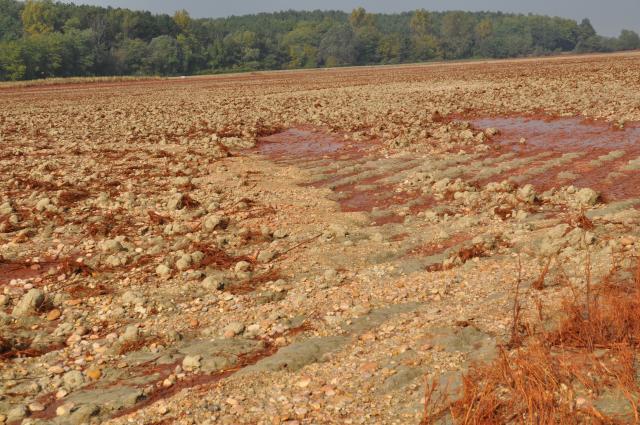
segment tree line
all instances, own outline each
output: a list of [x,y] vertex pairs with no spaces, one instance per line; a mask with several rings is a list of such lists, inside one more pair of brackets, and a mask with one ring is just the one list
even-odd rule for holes
[[633,31],[623,30],[618,38],[599,36],[587,18],[581,21],[548,16],[479,12],[431,12],[424,10],[395,14],[373,14],[360,7],[349,13],[338,11],[290,11],[210,19],[192,19],[184,9],[171,15],[124,9],[59,3],[48,0],[0,0],[0,80],[19,80],[54,77],[116,75],[189,75],[221,72],[383,64],[474,58],[504,58],[572,52],[607,52],[640,48],[640,37]]

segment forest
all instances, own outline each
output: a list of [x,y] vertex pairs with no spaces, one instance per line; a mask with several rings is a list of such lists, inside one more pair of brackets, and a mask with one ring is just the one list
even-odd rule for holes
[[246,71],[405,63],[480,58],[505,58],[547,55],[568,52],[607,52],[640,48],[640,37],[633,31],[623,30],[618,37],[605,37],[598,35],[588,19],[577,21],[556,17],[488,12],[432,12],[424,10],[394,14],[373,14],[360,7],[349,13],[338,11],[288,11],[221,18],[194,19],[184,10],[168,15],[118,8],[68,4],[46,0],[0,0],[0,80],[24,80],[54,77],[140,75],[174,76]]

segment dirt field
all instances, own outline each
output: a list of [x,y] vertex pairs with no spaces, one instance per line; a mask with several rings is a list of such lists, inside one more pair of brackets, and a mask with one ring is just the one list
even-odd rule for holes
[[235,424],[632,423],[637,420],[638,386],[635,355],[640,345],[640,267],[637,262],[640,215],[640,53],[541,59],[263,73],[180,79],[0,87],[0,423],[17,424]]

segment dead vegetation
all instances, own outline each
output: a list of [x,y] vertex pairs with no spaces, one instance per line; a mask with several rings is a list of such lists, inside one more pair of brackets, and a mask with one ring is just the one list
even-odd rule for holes
[[[434,395],[439,393],[436,384],[428,383],[423,424],[431,424],[447,416],[456,424],[503,424],[507,423],[544,424],[554,423],[569,424],[585,423],[608,424],[638,422],[637,406],[640,388],[637,378],[636,356],[640,343],[640,261],[636,258],[634,270],[615,268],[598,286],[590,287],[590,264],[587,258],[585,296],[564,301],[562,311],[563,318],[556,330],[532,332],[533,326],[527,326],[529,333],[522,341],[522,347],[511,351],[502,346],[494,363],[474,366],[464,377],[458,400],[435,400]],[[629,405],[628,412],[607,414],[597,407],[600,398],[613,393],[625,398]],[[520,347],[520,326],[519,277],[516,285],[511,346]]]

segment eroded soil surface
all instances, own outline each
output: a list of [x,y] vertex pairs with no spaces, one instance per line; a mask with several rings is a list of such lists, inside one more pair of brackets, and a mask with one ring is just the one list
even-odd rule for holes
[[[0,423],[218,424],[419,424],[423,418],[426,380],[446,383],[453,398],[471,364],[492,361],[513,335],[514,285],[521,274],[520,302],[523,316],[540,329],[553,326],[563,299],[584,290],[587,252],[594,282],[638,254],[640,190],[640,58],[639,54],[537,60],[278,73],[155,81],[0,90],[0,189]],[[603,393],[579,391],[561,395],[615,415],[631,417],[627,407]]]

